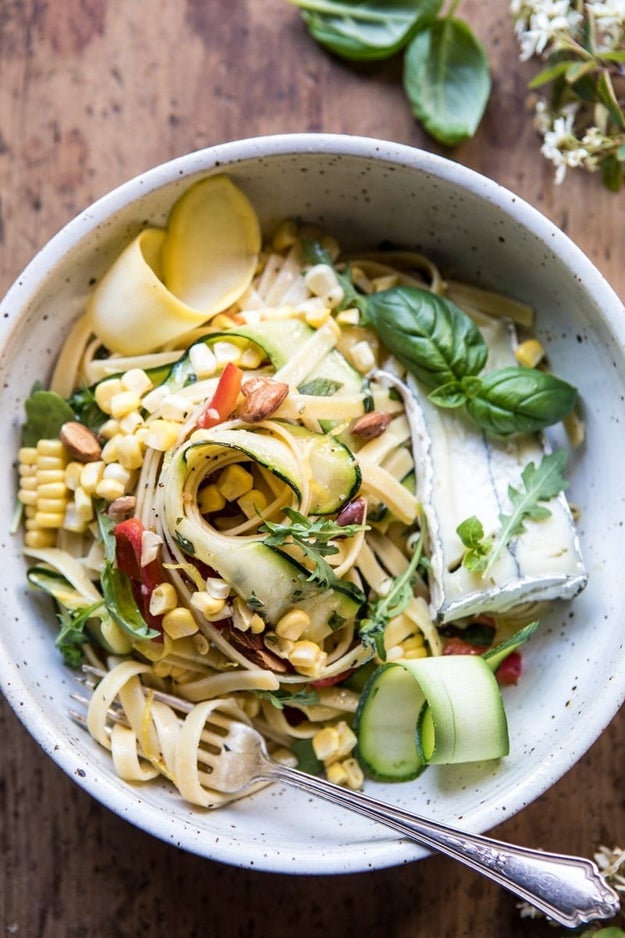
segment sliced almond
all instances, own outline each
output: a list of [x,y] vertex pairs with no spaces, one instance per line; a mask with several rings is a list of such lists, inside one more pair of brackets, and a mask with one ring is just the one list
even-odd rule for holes
[[72,458],[77,461],[84,463],[95,462],[101,458],[102,449],[96,437],[91,430],[77,421],[68,421],[62,425],[59,435],[62,442]]
[[356,419],[352,424],[350,428],[350,433],[364,440],[371,440],[383,434],[392,420],[392,416],[390,414],[378,411],[372,411]]

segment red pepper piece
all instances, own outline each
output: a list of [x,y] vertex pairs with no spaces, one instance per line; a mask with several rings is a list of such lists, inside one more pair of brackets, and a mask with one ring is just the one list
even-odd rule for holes
[[151,613],[149,607],[152,594],[155,588],[166,579],[165,572],[160,562],[157,558],[142,567],[141,563],[142,536],[145,529],[139,518],[133,517],[117,524],[114,528],[117,567],[128,576],[131,581],[135,598],[145,621],[153,628],[162,632],[162,616],[156,616]]
[[240,393],[243,374],[242,370],[229,361],[222,373],[213,397],[202,412],[198,420],[198,427],[202,429],[209,429],[227,420],[234,410]]

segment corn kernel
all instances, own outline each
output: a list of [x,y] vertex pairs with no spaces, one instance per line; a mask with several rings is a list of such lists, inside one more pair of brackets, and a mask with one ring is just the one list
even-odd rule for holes
[[42,498],[38,497],[36,506],[38,511],[55,514],[60,513],[64,514],[67,502],[65,498]]
[[359,764],[355,758],[350,758],[343,761],[342,766],[346,774],[346,779],[343,784],[353,790],[358,790],[362,788],[364,781],[364,774]]
[[326,776],[329,781],[336,785],[345,786],[348,779],[347,771],[346,770],[341,762],[333,762],[326,770]]
[[203,655],[207,655],[210,649],[210,644],[208,640],[200,631],[193,634],[193,643],[198,654]]
[[43,511],[37,511],[34,517],[34,522],[35,526],[43,528],[58,528],[63,525],[64,517],[64,511],[51,513]]
[[281,638],[274,632],[269,632],[265,634],[264,640],[266,647],[279,657],[287,660],[294,646],[294,642],[289,639]]
[[106,440],[110,440],[120,432],[120,421],[111,418],[102,425],[99,430],[99,435]]
[[190,401],[180,395],[170,394],[163,399],[160,410],[160,413],[163,419],[179,422],[183,422],[191,407]]
[[64,481],[65,473],[63,468],[51,469],[41,469],[37,468],[35,475],[37,486],[49,483],[60,482]]
[[69,490],[74,491],[80,484],[81,473],[85,465],[76,461],[72,461],[66,466],[64,476],[64,484]]
[[212,345],[212,350],[218,365],[224,365],[230,362],[235,363],[239,361],[241,352],[240,347],[233,343],[226,340],[218,340]]
[[291,663],[297,670],[301,669],[305,669],[303,673],[316,672],[321,670],[327,658],[326,654],[315,642],[304,640],[295,642],[288,656]]
[[240,357],[240,365],[246,369],[254,370],[260,367],[266,356],[262,349],[255,345],[250,345],[244,349]]
[[163,400],[168,396],[169,392],[167,388],[163,386],[158,386],[143,397],[141,403],[143,408],[149,412],[147,413],[154,413],[160,406]]
[[[35,470],[31,467],[23,467],[30,470],[28,474],[24,473],[20,475],[20,485],[22,488],[35,491],[38,488]],[[56,483],[48,483],[52,485]]]
[[103,478],[96,487],[95,494],[107,501],[111,502],[125,494],[125,488],[120,482],[114,479],[107,478]]
[[125,468],[118,462],[112,462],[105,466],[102,476],[103,479],[110,479],[119,482],[125,490],[129,486],[132,476],[131,472]]
[[112,396],[110,403],[110,413],[114,418],[119,419],[124,417],[134,411],[138,410],[141,404],[140,397],[135,391],[127,390],[123,390]]
[[212,596],[205,591],[196,591],[191,596],[190,602],[192,606],[202,613],[205,617],[210,619],[213,616],[221,613],[225,605],[225,600],[216,598]]
[[104,462],[100,460],[89,463],[84,466],[80,475],[80,486],[87,494],[92,495],[96,490],[98,484],[101,481],[104,469]]
[[52,530],[35,529],[31,531],[27,531],[24,537],[24,542],[27,547],[34,549],[46,548],[55,546],[56,542],[56,532]]
[[209,514],[216,511],[220,511],[226,505],[226,500],[215,484],[208,484],[201,488],[198,493],[197,502],[200,512],[204,514]]
[[261,616],[256,613],[252,616],[249,626],[249,631],[253,634],[260,634],[265,631],[266,625],[265,621],[261,617]]
[[339,748],[339,735],[335,727],[329,726],[316,732],[312,738],[312,745],[315,755],[320,761],[327,762],[333,761],[337,756]]
[[125,416],[118,422],[119,430],[122,434],[131,435],[144,423],[143,418],[139,412],[135,410]]
[[65,462],[66,458],[66,451],[62,442],[57,439],[40,439],[37,444],[37,464],[40,464],[41,457],[52,457]]
[[36,463],[37,451],[36,447],[21,447],[18,451],[18,458],[21,464],[32,466]]
[[41,498],[65,499],[67,495],[67,488],[64,482],[52,482],[50,483],[45,483],[37,488],[38,494]]
[[143,463],[143,452],[139,441],[133,436],[122,437],[117,446],[117,459],[124,470],[131,471],[140,468]]
[[121,434],[117,434],[109,440],[106,443],[102,448],[101,453],[101,460],[107,464],[116,461],[118,457],[118,450],[120,442],[123,438]]
[[145,440],[147,446],[152,449],[163,452],[165,452],[173,448],[177,441],[180,430],[180,425],[173,422],[160,419],[156,419],[147,424],[147,432]]
[[78,515],[74,501],[67,504],[65,509],[63,525],[62,526],[64,530],[80,534],[86,532],[88,526],[86,521],[82,520]]
[[275,627],[276,634],[282,638],[287,638],[295,641],[299,640],[301,636],[310,623],[310,617],[303,609],[292,609],[283,616],[277,623]]
[[65,461],[57,455],[47,454],[41,454],[37,456],[36,468],[36,472],[43,471],[63,471],[65,467]]
[[36,489],[27,489],[22,486],[18,492],[18,500],[24,505],[36,506],[37,502],[37,493]]
[[163,582],[154,588],[150,597],[149,608],[150,613],[154,615],[163,615],[171,611],[177,607],[178,600],[176,591],[172,584],[168,582]]
[[125,372],[121,378],[121,383],[126,390],[133,392],[140,397],[153,387],[153,382],[144,370],[140,368],[132,368]]
[[114,396],[122,392],[124,388],[120,379],[116,378],[112,378],[99,382],[96,386],[94,394],[95,400],[98,406],[104,413],[111,414],[111,402]]
[[336,317],[336,322],[343,326],[357,326],[360,321],[360,313],[358,309],[354,307],[350,307],[339,312]]
[[286,251],[296,243],[298,236],[298,225],[293,221],[288,219],[281,222],[276,229],[272,237],[272,246],[274,250],[281,253]]
[[349,353],[353,364],[363,375],[371,370],[376,365],[374,353],[368,342],[363,340],[355,344],[351,349]]
[[85,522],[91,521],[94,516],[93,506],[91,496],[82,486],[78,486],[74,493],[74,500],[75,508],[78,518]]
[[428,657],[428,652],[425,646],[422,645],[421,648],[403,649],[402,658],[404,660],[411,660]]
[[343,720],[336,724],[336,729],[338,737],[338,755],[340,759],[350,754],[357,744],[357,737],[347,722]]
[[310,306],[304,310],[304,317],[306,324],[314,328],[320,328],[329,318],[331,314],[331,308],[323,302],[322,305],[316,307],[310,308]]
[[536,339],[528,339],[518,345],[515,351],[515,357],[520,365],[526,367],[536,367],[545,356],[545,350],[541,343]]
[[226,467],[221,473],[217,485],[218,489],[227,501],[233,501],[250,491],[253,487],[253,478],[251,474],[237,463]]
[[217,369],[217,360],[211,349],[203,343],[196,343],[189,349],[189,361],[194,372],[198,378],[206,378],[214,375]]
[[224,580],[218,577],[207,577],[205,583],[205,589],[210,595],[217,599],[226,599],[230,592],[230,585]]
[[248,519],[257,518],[259,513],[261,513],[267,508],[267,499],[263,492],[256,489],[250,489],[250,491],[238,498],[237,503]]

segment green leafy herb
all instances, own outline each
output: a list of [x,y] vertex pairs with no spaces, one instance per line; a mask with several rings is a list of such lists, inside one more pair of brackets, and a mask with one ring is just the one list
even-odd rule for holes
[[436,15],[442,4],[442,0],[342,0],[289,0],[302,10],[302,15],[313,38],[334,54],[352,60],[372,60],[388,58],[400,50],[409,40],[421,23]]
[[86,426],[93,431],[97,431],[109,417],[101,410],[96,402],[94,388],[85,386],[74,391],[67,401],[74,414],[74,418]]
[[342,383],[330,378],[320,377],[316,377],[301,383],[297,389],[299,393],[306,395],[325,397],[334,395],[342,386]]
[[362,643],[381,659],[385,660],[386,655],[384,645],[384,630],[391,619],[403,612],[413,595],[413,580],[422,557],[423,537],[422,533],[406,568],[400,576],[394,578],[388,592],[369,605],[366,616],[361,622],[359,632]]
[[467,399],[466,408],[468,413],[483,430],[502,436],[507,436],[516,433],[536,432],[563,419],[575,406],[578,394],[576,388],[554,375],[537,369],[512,366],[490,372],[482,378],[479,391]]
[[115,565],[115,537],[113,533],[114,521],[101,510],[97,515],[99,533],[103,544],[105,559],[104,568],[100,576],[105,606],[110,616],[122,630],[135,639],[147,640],[158,637],[159,633],[148,625],[143,617],[135,599],[130,578]]
[[281,524],[265,520],[258,530],[268,533],[263,542],[272,547],[282,547],[289,544],[297,545],[314,566],[308,578],[316,581],[325,588],[330,588],[337,583],[337,576],[325,557],[338,553],[338,547],[332,541],[338,537],[350,537],[367,528],[362,525],[340,525],[331,519],[310,518],[295,510],[287,507],[283,510],[292,523]]
[[414,114],[433,137],[446,145],[455,146],[474,135],[481,120],[490,95],[491,87],[488,59],[483,46],[465,22],[450,16],[438,20],[418,32],[407,49],[404,65],[404,88]]
[[300,707],[317,705],[320,699],[318,691],[313,687],[306,687],[293,693],[281,689],[276,691],[257,690],[253,692],[255,696],[269,701],[277,710],[283,710],[285,706],[293,706]]
[[290,745],[290,749],[297,759],[297,767],[299,770],[315,776],[322,776],[324,773],[324,765],[322,761],[318,759],[314,751],[311,738],[293,740]]
[[556,496],[569,485],[563,474],[566,464],[566,454],[564,450],[558,450],[543,457],[538,467],[532,462],[525,467],[521,476],[523,486],[518,489],[510,485],[507,492],[512,507],[509,514],[500,514],[499,519],[501,527],[495,536],[486,538],[481,522],[475,517],[468,518],[458,526],[457,533],[467,549],[462,562],[465,567],[472,572],[481,572],[485,577],[506,547],[517,537],[525,531],[525,522],[529,520],[540,521],[550,516],[551,510],[542,502],[547,502]]
[[82,645],[89,640],[85,633],[86,624],[105,607],[102,601],[96,601],[90,606],[59,612],[58,617],[60,625],[55,641],[56,646],[62,653],[65,663],[74,668],[79,667],[83,659]]
[[54,392],[36,387],[25,402],[26,420],[22,427],[21,437],[23,446],[35,446],[40,439],[54,439],[58,438],[61,427],[68,421],[74,420],[74,412],[69,404],[59,395]]

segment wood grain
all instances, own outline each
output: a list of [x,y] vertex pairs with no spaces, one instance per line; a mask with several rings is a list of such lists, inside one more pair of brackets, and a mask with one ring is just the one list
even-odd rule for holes
[[[543,211],[589,255],[620,295],[625,295],[625,274],[619,249],[623,237],[622,198],[602,189],[597,178],[571,175],[562,187],[554,187],[552,167],[540,157],[526,102],[526,81],[532,66],[519,64],[505,0],[464,0],[461,11],[488,46],[494,78],[493,95],[477,137],[452,152],[437,147],[413,121],[402,94],[398,61],[365,68],[346,65],[323,53],[308,37],[294,8],[282,0],[66,0],[52,5],[36,0],[0,0],[0,292],[4,292],[39,247],[80,209],[124,180],[161,161],[213,143],[260,134],[308,130],[379,136],[442,153],[497,180]],[[410,938],[429,935],[479,938],[554,935],[547,924],[520,919],[513,897],[440,857],[396,869],[341,877],[284,877],[230,868],[200,859],[153,840],[91,800],[42,753],[3,701],[0,707],[1,770],[0,783],[0,907],[4,934],[39,938],[121,938],[145,934],[238,938],[294,934],[304,937],[368,934]],[[600,843],[625,845],[625,714],[621,713],[577,766],[538,801],[510,820],[503,814],[497,836],[537,846],[590,855]]]

